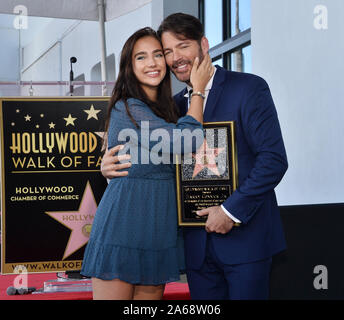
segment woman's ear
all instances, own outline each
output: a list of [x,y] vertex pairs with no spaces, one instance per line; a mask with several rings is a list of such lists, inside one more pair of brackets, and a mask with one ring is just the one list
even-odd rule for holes
[[201,47],[203,55],[207,54],[209,50],[209,44],[208,40],[204,35],[201,40]]

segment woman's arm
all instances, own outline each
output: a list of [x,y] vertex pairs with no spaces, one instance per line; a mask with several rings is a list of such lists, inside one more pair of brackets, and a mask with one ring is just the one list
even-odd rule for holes
[[[211,78],[214,72],[214,68],[211,61],[209,54],[204,56],[203,61],[199,64],[199,58],[197,57],[194,62],[190,77],[190,81],[192,85],[193,89],[193,93],[198,93],[205,94],[205,88],[207,84]],[[190,105],[187,114],[191,116],[203,124],[203,108],[204,98],[199,95],[192,95]]]

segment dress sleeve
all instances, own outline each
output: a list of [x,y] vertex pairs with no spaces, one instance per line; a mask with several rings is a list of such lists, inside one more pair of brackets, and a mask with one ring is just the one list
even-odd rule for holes
[[155,152],[165,154],[181,154],[194,152],[202,145],[204,138],[203,125],[190,115],[182,117],[175,123],[169,123],[156,115],[154,113],[146,104],[139,100],[135,99],[128,99],[129,111],[139,127],[135,128],[136,134],[131,135],[131,140],[136,142],[139,147],[147,149],[151,152]]

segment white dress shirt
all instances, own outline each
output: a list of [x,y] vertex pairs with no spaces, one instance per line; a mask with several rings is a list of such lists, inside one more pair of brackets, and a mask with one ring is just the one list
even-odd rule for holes
[[[215,74],[217,69],[215,68],[214,74],[207,84],[205,88],[205,98],[203,104],[203,113],[204,111],[210,90],[211,90]],[[241,221],[236,218],[230,213],[229,213],[223,205],[221,205],[221,207],[225,214],[227,214],[231,220],[232,220],[236,223],[241,223]],[[187,93],[183,96],[185,97],[190,101],[189,97],[189,93],[191,89],[193,88],[188,85],[187,86]],[[189,107],[189,103],[188,103],[188,107]]]

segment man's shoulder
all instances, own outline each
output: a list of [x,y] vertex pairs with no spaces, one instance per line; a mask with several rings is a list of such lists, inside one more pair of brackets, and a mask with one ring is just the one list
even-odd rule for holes
[[255,74],[243,72],[231,71],[225,69],[220,67],[217,71],[219,71],[219,76],[222,76],[222,79],[226,81],[225,82],[229,84],[229,82],[232,86],[236,84],[242,86],[254,86],[258,84],[266,84],[266,81],[261,77]]
[[[230,71],[222,67],[216,66],[217,69],[214,80],[213,85],[217,85],[228,87],[228,89],[232,89],[236,91],[238,90],[242,91],[242,90],[246,91],[245,88],[249,90],[253,90],[253,89],[261,86],[264,87],[268,87],[267,81],[261,77],[255,74],[249,73],[244,72]],[[174,95],[174,99],[177,104],[183,101],[186,91],[186,87]]]

